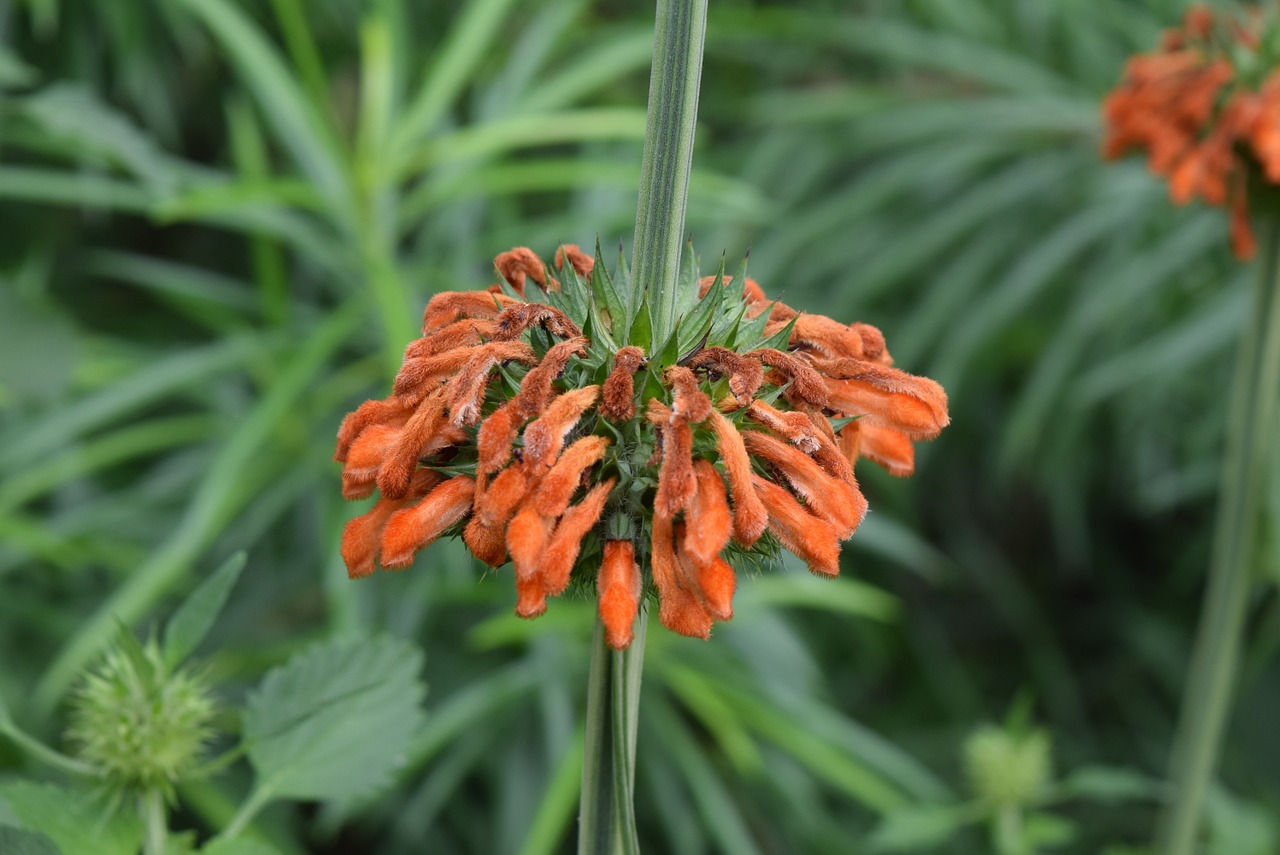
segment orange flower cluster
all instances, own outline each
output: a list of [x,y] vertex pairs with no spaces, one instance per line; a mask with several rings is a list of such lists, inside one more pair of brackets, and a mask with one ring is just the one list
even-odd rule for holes
[[1122,82],[1105,100],[1103,110],[1107,131],[1103,154],[1114,159],[1132,149],[1146,149],[1151,170],[1168,179],[1171,198],[1180,205],[1198,196],[1211,205],[1229,208],[1233,249],[1240,259],[1252,258],[1256,247],[1248,216],[1248,187],[1252,180],[1280,184],[1280,72],[1264,56],[1264,33],[1274,30],[1276,22],[1258,10],[1243,18],[1197,6],[1189,11],[1181,27],[1166,32],[1159,50],[1130,58]]
[[[914,471],[913,440],[933,438],[948,422],[945,392],[935,382],[894,369],[880,330],[865,324],[848,325],[766,301],[757,283],[746,278],[741,300],[724,298],[726,314],[763,323],[762,341],[786,346],[733,349],[706,341],[662,365],[637,344],[607,345],[609,334],[583,335],[590,323],[548,303],[525,300],[529,280],[551,299],[562,286],[529,249],[500,254],[494,263],[506,287],[437,294],[425,308],[422,337],[409,344],[390,396],[360,405],[340,426],[335,458],[343,464],[342,495],[351,500],[381,494],[370,510],[348,522],[340,548],[351,578],[411,565],[417,550],[458,528],[471,553],[490,566],[513,565],[518,616],[535,617],[577,577],[593,579],[608,643],[618,650],[627,646],[648,579],[657,591],[660,621],[678,634],[707,638],[713,621],[730,619],[737,575],[728,557],[755,549],[765,533],[822,575],[838,574],[839,542],[853,534],[868,508],[854,475],[854,461],[865,456],[901,476]],[[570,245],[556,254],[556,268],[570,289],[592,276],[596,261]],[[700,300],[732,281],[726,276],[700,280]]]

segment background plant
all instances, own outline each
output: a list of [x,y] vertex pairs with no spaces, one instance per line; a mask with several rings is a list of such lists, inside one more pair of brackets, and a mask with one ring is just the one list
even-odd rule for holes
[[[447,545],[411,573],[353,590],[336,556],[341,518],[330,439],[343,412],[387,383],[407,325],[433,291],[488,284],[483,260],[519,243],[549,254],[557,242],[611,243],[631,235],[652,11],[608,4],[479,1],[456,8],[379,2],[196,0],[75,5],[33,0],[1,9],[0,211],[0,695],[22,729],[52,743],[64,725],[59,699],[115,632],[112,613],[141,630],[237,548],[249,551],[249,570],[207,643],[212,671],[231,695],[314,640],[388,633],[427,650],[428,714],[390,791],[360,801],[262,813],[292,850],[559,851],[571,837],[590,605],[568,603],[534,625],[510,619],[509,586],[482,577]],[[712,3],[688,227],[706,258],[750,252],[750,274],[791,304],[882,326],[900,366],[940,379],[952,394],[954,423],[908,483],[862,474],[875,511],[846,553],[844,578],[834,586],[787,574],[743,581],[734,621],[709,646],[650,632],[640,742],[651,747],[637,780],[642,843],[661,851],[833,851],[873,834],[895,811],[967,799],[960,758],[963,738],[1028,688],[1061,776],[1096,765],[1161,775],[1205,567],[1231,354],[1248,298],[1216,212],[1172,208],[1139,163],[1100,164],[1097,103],[1129,56],[1181,15],[1182,3],[966,0],[751,5]],[[1270,735],[1276,698],[1277,598],[1270,592],[1252,620],[1242,699],[1227,745],[1214,846],[1231,853],[1275,849],[1278,754]],[[1054,812],[1081,821],[1062,852],[1144,843],[1156,810],[1151,799],[1065,802]],[[249,782],[229,776],[178,787],[189,827],[207,837],[225,827]],[[26,752],[1,743],[5,774],[42,775]],[[976,825],[940,851],[990,851]]]

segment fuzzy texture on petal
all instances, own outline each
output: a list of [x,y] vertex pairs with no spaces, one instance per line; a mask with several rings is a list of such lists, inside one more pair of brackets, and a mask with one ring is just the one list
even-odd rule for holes
[[454,322],[427,334],[411,342],[406,346],[404,356],[405,360],[426,358],[438,355],[453,349],[479,345],[494,339],[498,329],[497,321],[493,319],[465,319]]
[[381,563],[386,568],[404,568],[412,564],[416,552],[430,543],[470,513],[475,486],[473,478],[459,475],[437,486],[414,506],[397,511],[388,520],[382,536]]
[[673,417],[679,417],[692,424],[701,423],[708,418],[713,408],[710,397],[701,390],[698,380],[690,369],[679,365],[667,367],[664,376],[673,393],[673,402],[671,406]]
[[775,370],[770,373],[776,375],[769,380],[775,385],[786,386],[783,395],[786,400],[794,405],[805,405],[821,410],[828,405],[828,392],[822,376],[806,361],[792,354],[770,348],[762,348],[750,352],[746,355]]
[[409,358],[404,361],[393,383],[393,394],[406,404],[415,405],[432,392],[436,391],[448,380],[453,377],[479,353],[484,353],[478,347],[459,347],[432,356]]
[[562,339],[576,338],[582,335],[581,329],[560,310],[548,305],[536,303],[523,303],[507,309],[496,318],[498,328],[495,336],[497,340],[513,340],[534,326],[541,326],[550,333]]
[[644,367],[647,361],[643,350],[636,346],[629,346],[619,349],[614,358],[614,364],[603,386],[602,395],[601,413],[603,417],[612,421],[628,421],[635,417],[635,404],[634,373]]
[[548,288],[543,262],[532,249],[525,247],[517,247],[499,254],[494,260],[494,266],[498,273],[520,296],[524,298],[526,279],[532,279],[545,292]]
[[595,402],[599,396],[600,386],[593,385],[570,390],[553,399],[548,405],[541,416],[527,427],[524,434],[525,450],[525,464],[532,467],[550,467],[558,457],[566,437],[582,416]]
[[611,442],[608,438],[589,434],[577,440],[564,450],[557,461],[543,477],[532,497],[532,503],[539,513],[548,517],[558,517],[565,512],[571,498],[581,484],[585,471],[602,459]]
[[899,477],[906,477],[914,473],[914,448],[911,439],[900,431],[868,423],[861,426],[858,454],[882,466],[892,475]]
[[655,512],[672,517],[684,509],[696,492],[697,484],[692,465],[693,430],[687,419],[678,415],[657,399],[651,399],[646,410],[646,419],[659,427],[661,456],[655,502]]
[[784,547],[802,559],[814,574],[826,576],[837,576],[839,571],[839,539],[833,526],[825,520],[810,513],[785,489],[753,473],[752,480],[756,491],[768,512],[768,529]]
[[490,319],[498,315],[502,310],[519,302],[511,297],[486,291],[468,291],[464,292],[442,292],[433,296],[424,310],[422,331],[424,335],[438,331],[461,320]]
[[642,577],[640,569],[635,560],[634,547],[630,540],[608,540],[604,545],[601,565],[597,578],[598,611],[601,622],[604,627],[606,643],[613,649],[622,650],[628,647],[634,638],[634,626],[642,593]]
[[526,502],[513,517],[507,528],[507,544],[517,578],[540,577],[541,560],[548,539],[554,528],[555,519],[541,515],[531,503]]
[[716,620],[727,621],[733,617],[732,600],[736,587],[736,576],[731,566],[717,555],[712,561],[699,565],[684,546],[688,541],[688,526],[682,522],[677,522],[674,529],[677,557],[685,585],[695,594],[703,608]]
[[358,578],[370,575],[375,571],[381,549],[383,531],[389,518],[398,511],[410,505],[428,493],[443,480],[442,476],[430,470],[419,470],[415,475],[408,494],[400,499],[380,498],[368,512],[347,521],[342,534],[340,552],[346,566],[349,578]]
[[366,485],[371,491],[384,460],[396,450],[404,427],[385,424],[375,424],[366,428],[352,445],[342,472],[344,484]]
[[429,396],[420,403],[413,415],[401,429],[395,449],[382,463],[377,478],[378,487],[384,496],[395,498],[404,495],[419,459],[437,438],[445,424],[445,399],[442,391]]
[[733,503],[733,523],[734,539],[742,546],[750,548],[762,534],[767,524],[767,512],[752,486],[751,478],[752,474],[750,459],[740,432],[729,419],[717,412],[712,412],[711,423],[716,435],[718,451],[725,465],[727,478]]
[[652,526],[651,551],[651,567],[653,579],[659,595],[659,620],[667,628],[681,635],[705,639],[709,638],[712,621],[711,616],[684,580],[675,551],[673,521],[661,513],[655,513]]
[[592,274],[594,267],[594,258],[581,250],[580,246],[573,244],[566,244],[557,248],[554,258],[554,262],[557,270],[563,270],[566,259],[580,278],[586,278]]
[[747,408],[747,417],[780,435],[803,452],[811,454],[819,449],[820,439],[816,426],[805,413],[797,411],[781,411],[761,400],[754,400]]
[[729,540],[732,530],[732,517],[729,507],[725,485],[717,471],[710,461],[699,458],[693,464],[697,487],[694,499],[686,511],[687,526],[683,540],[683,547],[698,568],[709,565],[717,559]]
[[765,460],[783,474],[793,487],[805,500],[810,510],[830,522],[841,539],[849,537],[862,521],[867,510],[867,502],[854,481],[844,481],[830,476],[810,457],[797,449],[765,434],[755,431],[743,432],[744,443],[749,453]]
[[579,555],[583,539],[596,524],[605,506],[608,496],[616,481],[611,478],[593,487],[579,503],[569,508],[561,517],[547,543],[540,570],[540,574],[546,595],[557,595],[563,592],[568,585],[573,567]]
[[538,361],[531,346],[522,341],[503,341],[490,343],[471,349],[471,355],[464,367],[450,379],[445,388],[452,424],[459,426],[472,425],[479,419],[487,385],[493,369],[504,362],[517,361],[527,365],[534,365]]
[[334,458],[336,462],[346,462],[349,450],[352,444],[365,429],[374,424],[389,424],[397,427],[405,423],[413,411],[413,407],[393,396],[383,400],[367,400],[344,418],[338,430],[336,447]]
[[692,357],[689,363],[690,368],[705,370],[712,381],[727,376],[731,391],[742,406],[748,404],[756,394],[764,380],[763,370],[759,362],[722,347],[705,347]]
[[913,438],[934,438],[949,422],[946,394],[940,385],[928,378],[911,375],[896,369],[869,362],[863,362],[857,374],[847,379],[827,379],[831,408],[852,415],[861,415],[866,422],[896,429]]

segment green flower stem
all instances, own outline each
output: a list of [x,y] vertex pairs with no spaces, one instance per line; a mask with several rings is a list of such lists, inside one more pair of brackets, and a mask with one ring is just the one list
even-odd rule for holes
[[646,294],[655,352],[673,333],[677,318],[677,276],[681,257],[706,24],[707,0],[657,0],[655,35],[632,262],[633,292],[627,297],[630,318],[638,311],[637,301],[644,299]]
[[639,699],[648,611],[642,608],[637,618],[634,641],[626,651],[617,652],[606,646],[603,625],[597,620],[594,634],[588,686],[583,777],[580,805],[578,855],[638,855],[639,848],[634,812],[633,794]]
[[165,855],[168,845],[167,813],[162,792],[157,789],[150,789],[141,796],[141,808],[145,825],[145,841],[143,851],[144,855]]
[[1260,234],[1257,283],[1249,326],[1241,346],[1233,384],[1227,442],[1207,592],[1197,636],[1171,760],[1172,797],[1161,820],[1156,849],[1162,855],[1191,855],[1196,850],[1205,794],[1213,777],[1238,675],[1249,600],[1254,581],[1264,477],[1271,461],[1280,377],[1280,209],[1255,212],[1254,222]]

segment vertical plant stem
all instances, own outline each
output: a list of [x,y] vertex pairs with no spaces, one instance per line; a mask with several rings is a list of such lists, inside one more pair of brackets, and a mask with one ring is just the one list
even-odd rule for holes
[[655,348],[665,343],[675,327],[677,308],[676,278],[680,262],[705,36],[707,0],[657,0],[655,35],[632,264],[633,291],[629,296],[629,317],[635,316],[639,301],[646,297]]
[[580,807],[578,855],[638,855],[639,847],[634,814],[633,794],[639,699],[647,620],[647,611],[641,608],[632,645],[625,651],[612,651],[605,642],[603,625],[597,620],[594,635],[588,688],[583,779]]
[[140,798],[145,826],[145,832],[144,855],[165,855],[167,847],[167,813],[165,807],[163,794],[157,789],[147,790]]
[[1263,477],[1269,469],[1280,383],[1280,209],[1256,212],[1254,221],[1260,233],[1258,275],[1249,326],[1241,345],[1233,385],[1224,465],[1207,590],[1171,759],[1170,776],[1174,789],[1158,830],[1157,851],[1163,855],[1191,855],[1196,849],[1205,795],[1216,768],[1224,730],[1238,676],[1249,598],[1254,578]]

